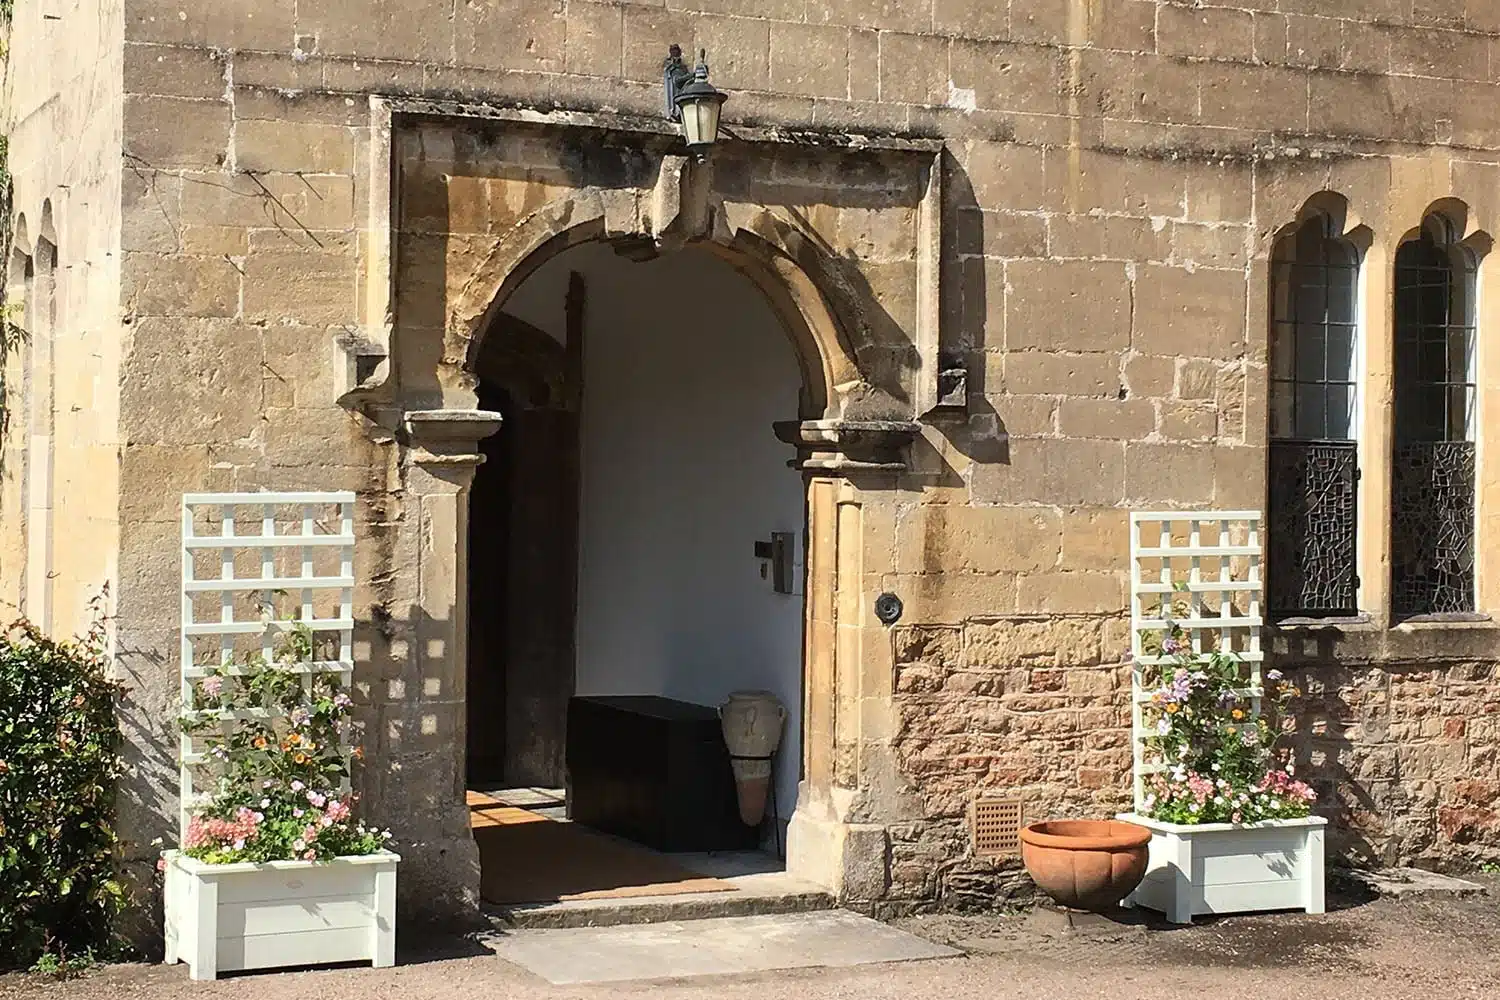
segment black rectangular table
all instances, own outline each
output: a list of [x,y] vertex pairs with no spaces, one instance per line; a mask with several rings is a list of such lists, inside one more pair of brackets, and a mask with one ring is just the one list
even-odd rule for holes
[[759,831],[739,820],[734,780],[717,712],[710,707],[654,696],[577,696],[570,699],[567,723],[568,814],[575,822],[667,852],[698,852],[749,849],[759,846]]

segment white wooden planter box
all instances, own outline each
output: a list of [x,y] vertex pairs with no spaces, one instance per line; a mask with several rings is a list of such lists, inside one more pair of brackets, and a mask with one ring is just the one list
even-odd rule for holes
[[1125,904],[1161,911],[1172,923],[1187,924],[1197,915],[1293,909],[1314,913],[1324,913],[1324,818],[1315,817],[1244,824],[1176,825],[1127,813],[1117,818],[1146,827],[1153,831],[1147,875]]
[[376,968],[394,965],[396,872],[400,856],[387,852],[366,856],[344,857],[328,862],[282,862],[209,865],[172,851],[166,853],[165,883],[166,963],[187,962],[192,980],[214,979],[219,972],[369,960]]

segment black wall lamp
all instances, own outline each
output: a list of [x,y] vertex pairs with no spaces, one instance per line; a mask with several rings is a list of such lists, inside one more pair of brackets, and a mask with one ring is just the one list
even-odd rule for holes
[[664,64],[664,80],[666,111],[670,119],[681,123],[688,149],[700,160],[705,159],[718,137],[721,107],[728,97],[707,81],[709,72],[706,62],[706,50],[700,49],[697,65],[691,71],[683,60],[680,46],[672,44]]

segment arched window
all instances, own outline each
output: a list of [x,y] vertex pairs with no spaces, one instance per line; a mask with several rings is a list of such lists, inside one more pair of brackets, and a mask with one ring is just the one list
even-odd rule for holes
[[1476,262],[1472,251],[1455,240],[1451,225],[1442,216],[1429,215],[1418,237],[1401,244],[1396,256],[1395,291],[1394,445],[1392,495],[1392,615],[1399,618],[1435,614],[1469,613],[1475,611],[1475,310]]
[[1273,616],[1331,617],[1356,613],[1356,506],[1357,458],[1355,438],[1357,337],[1356,309],[1359,259],[1357,248],[1336,234],[1331,218],[1319,214],[1279,241],[1273,256],[1270,364],[1268,477],[1267,608]]

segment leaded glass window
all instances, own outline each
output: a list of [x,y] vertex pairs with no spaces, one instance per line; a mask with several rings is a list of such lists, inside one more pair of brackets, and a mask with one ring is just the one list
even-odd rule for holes
[[1357,452],[1355,443],[1358,256],[1355,247],[1331,232],[1328,218],[1313,217],[1279,243],[1273,260],[1272,319],[1270,359],[1270,429],[1268,480],[1267,603],[1271,615],[1324,617],[1355,614],[1358,578],[1355,573]]
[[1392,613],[1397,618],[1436,614],[1472,613],[1475,609],[1475,454],[1474,435],[1475,263],[1470,250],[1454,241],[1446,221],[1434,215],[1424,222],[1420,237],[1402,244],[1397,253],[1395,273],[1395,442],[1392,491]]

